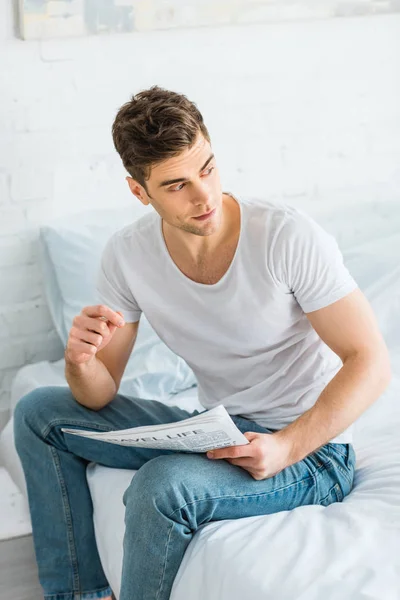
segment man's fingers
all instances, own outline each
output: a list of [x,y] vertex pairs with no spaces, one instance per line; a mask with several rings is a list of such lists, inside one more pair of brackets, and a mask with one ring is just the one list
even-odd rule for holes
[[[110,323],[110,321],[107,321],[107,325],[111,335],[112,334],[113,334],[117,327],[117,325]],[[124,324],[125,322],[123,316],[123,315],[121,312],[117,311],[117,314],[120,315],[123,321]],[[99,320],[104,318],[100,316]],[[119,327],[121,327],[121,325],[118,326]]]
[[[250,448],[251,444],[246,445],[232,446],[225,448],[219,449],[211,451],[212,453],[212,458],[218,459],[227,458],[233,458],[248,457],[253,455],[252,450]],[[207,454],[210,455],[209,451]]]
[[87,315],[81,314],[76,317],[73,322],[73,325],[79,329],[86,329],[95,333],[105,336],[109,335],[111,326],[115,330],[115,326],[109,324],[109,322],[98,318],[99,319],[88,317]]
[[248,431],[243,434],[250,442],[260,436],[260,434],[256,432],[250,431]]
[[249,468],[253,467],[254,469],[254,459],[251,457],[241,457],[239,458],[226,458],[225,460],[231,464],[242,467],[243,468]]
[[124,325],[124,319],[119,313],[114,311],[108,307],[104,305],[98,305],[94,306],[89,306],[84,308],[82,312],[88,316],[93,318],[97,317],[98,319],[99,317],[109,321],[116,326],[120,326]]

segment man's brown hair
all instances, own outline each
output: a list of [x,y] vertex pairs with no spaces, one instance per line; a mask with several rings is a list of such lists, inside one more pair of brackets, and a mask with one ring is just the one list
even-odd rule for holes
[[191,102],[186,96],[155,85],[134,95],[131,99],[120,108],[113,123],[112,130],[114,145],[121,158],[125,168],[131,176],[143,186],[148,194],[146,183],[150,176],[151,166],[179,154],[186,148],[190,148],[194,143],[200,131],[209,143],[210,137],[202,116],[195,103]]

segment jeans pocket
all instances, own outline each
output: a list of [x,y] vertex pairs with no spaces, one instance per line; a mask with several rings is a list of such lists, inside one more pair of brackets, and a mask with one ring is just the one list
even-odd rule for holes
[[336,502],[342,502],[344,496],[339,484],[340,483],[335,483],[328,493],[320,502],[321,505],[326,506]]
[[322,469],[324,466],[324,464],[318,454],[318,452],[315,452],[308,455],[307,458],[310,461],[317,471]]
[[352,444],[333,444],[329,444],[330,450],[330,457],[337,471],[340,478],[343,482],[342,487],[346,496],[351,490],[353,485],[355,470],[355,453]]
[[335,452],[345,457],[347,457],[349,444],[335,443],[329,443],[330,447],[335,450]]
[[354,473],[356,462],[356,454],[354,448],[352,444],[349,444],[348,447],[348,459],[347,463],[350,469],[351,467]]

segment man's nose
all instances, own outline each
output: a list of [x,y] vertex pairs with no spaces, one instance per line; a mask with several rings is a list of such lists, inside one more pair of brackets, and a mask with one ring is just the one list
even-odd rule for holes
[[194,205],[212,209],[211,205],[212,203],[210,190],[208,186],[204,186],[200,185],[195,188],[191,196],[191,201]]

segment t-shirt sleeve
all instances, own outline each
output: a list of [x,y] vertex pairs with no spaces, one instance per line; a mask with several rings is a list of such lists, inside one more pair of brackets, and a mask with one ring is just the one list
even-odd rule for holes
[[335,238],[327,232],[315,221],[311,217],[300,211],[288,215],[280,231],[277,246],[276,259],[281,263],[279,271],[282,279],[294,296],[304,312],[308,313],[325,307],[337,301],[353,291],[358,287],[356,282],[344,264],[343,257]]
[[140,320],[141,311],[129,287],[123,274],[116,250],[115,236],[112,236],[105,245],[102,255],[101,262],[96,281],[96,297],[99,303],[106,305],[115,311],[119,311],[123,314],[125,322],[136,322]]

